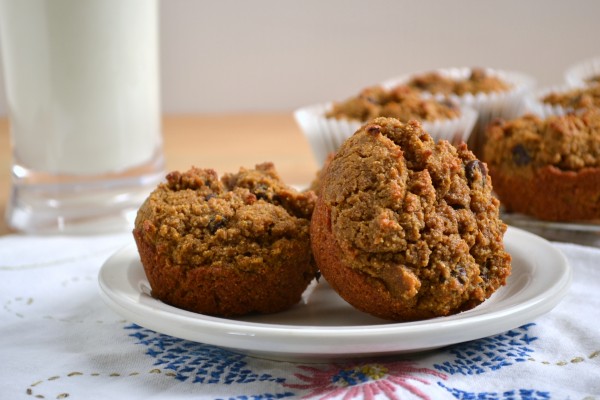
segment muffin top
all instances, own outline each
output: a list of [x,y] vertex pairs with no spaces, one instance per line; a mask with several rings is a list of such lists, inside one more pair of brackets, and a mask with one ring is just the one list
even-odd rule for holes
[[551,116],[545,120],[533,115],[528,115],[509,121],[495,121],[487,130],[488,139],[485,149],[485,161],[492,165],[515,170],[522,174],[532,173],[535,169],[549,165],[554,166],[562,170],[577,171],[587,167],[600,167],[600,110],[588,110],[578,115],[573,113],[565,116]]
[[586,79],[586,82],[590,84],[593,84],[600,83],[600,74],[596,74],[598,75],[594,75]]
[[172,172],[167,175],[167,181],[158,186],[139,209],[135,224],[142,229],[145,240],[154,244],[157,252],[167,257],[171,263],[190,268],[205,267],[234,267],[247,271],[260,268],[266,263],[281,264],[284,260],[279,259],[277,249],[287,241],[299,240],[308,243],[310,221],[316,198],[313,192],[300,193],[282,183],[272,163],[263,163],[252,169],[241,168],[237,174],[226,174],[220,180],[214,170],[193,168],[185,172]]
[[443,140],[436,143],[422,128],[419,122],[411,121],[405,124],[393,118],[377,118],[364,126],[344,143],[329,165],[323,179],[321,190],[322,201],[331,211],[331,231],[343,253],[342,258],[345,265],[383,281],[390,292],[417,308],[433,315],[442,315],[461,307],[468,308],[482,301],[503,283],[510,270],[510,257],[504,250],[502,238],[507,227],[498,218],[498,202],[491,194],[492,189],[486,166],[473,155],[464,144],[456,147]]
[[585,87],[569,90],[562,92],[550,92],[541,99],[543,103],[549,104],[575,110],[579,109],[596,108],[600,107],[600,84],[596,84]]
[[498,77],[490,74],[481,68],[473,68],[469,76],[464,79],[457,79],[445,76],[436,71],[415,76],[407,83],[407,85],[421,91],[437,94],[461,96],[467,94],[488,93],[507,91],[511,89],[511,85]]
[[344,118],[364,122],[377,117],[392,117],[406,122],[412,119],[427,121],[456,118],[461,115],[460,108],[450,101],[440,101],[433,99],[424,99],[419,92],[407,86],[397,86],[389,89],[379,86],[373,86],[362,90],[357,96],[350,98],[343,102],[334,103],[332,109],[325,116],[329,118]]

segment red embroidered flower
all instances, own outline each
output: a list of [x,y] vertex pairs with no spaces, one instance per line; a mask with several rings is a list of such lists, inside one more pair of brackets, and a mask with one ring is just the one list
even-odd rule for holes
[[308,389],[312,391],[304,397],[315,397],[322,400],[331,399],[343,395],[343,399],[347,400],[357,398],[372,400],[378,395],[382,394],[390,400],[399,400],[400,396],[396,393],[398,388],[402,388],[423,399],[429,399],[429,397],[410,381],[415,381],[429,386],[428,380],[416,375],[428,374],[445,380],[447,376],[432,369],[415,367],[414,363],[405,361],[387,363],[371,363],[356,365],[333,365],[324,370],[309,366],[298,367],[311,375],[306,375],[299,373],[294,375],[307,384],[292,384],[286,383],[285,386],[297,389]]

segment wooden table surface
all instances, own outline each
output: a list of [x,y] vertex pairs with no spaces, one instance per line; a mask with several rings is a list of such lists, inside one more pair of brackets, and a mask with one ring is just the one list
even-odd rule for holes
[[[307,184],[313,179],[318,167],[308,144],[295,122],[291,113],[276,113],[274,114],[242,114],[166,116],[163,120],[164,144],[165,157],[168,170],[185,170],[193,165],[202,168],[214,168],[220,175],[224,172],[236,172],[240,166],[251,167],[258,163],[269,161],[273,162],[282,179],[289,184]],[[8,121],[0,118],[0,210],[2,217],[0,221],[0,236],[11,232],[5,221],[4,213],[10,190],[10,171],[11,159]]]

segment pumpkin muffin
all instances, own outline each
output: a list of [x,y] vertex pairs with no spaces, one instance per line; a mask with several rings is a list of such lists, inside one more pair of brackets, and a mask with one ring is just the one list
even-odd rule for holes
[[600,220],[600,110],[588,110],[580,114],[554,115],[545,119],[532,115],[528,115],[509,121],[498,121],[489,127],[488,136],[489,140],[485,150],[485,158],[494,181],[494,189],[507,211],[520,213],[549,221],[583,221]]
[[330,102],[303,107],[294,112],[294,116],[311,147],[318,163],[322,166],[330,153],[337,151],[344,141],[360,128],[362,124],[376,117],[390,117],[406,122],[413,119],[419,120],[435,140],[447,140],[457,144],[468,140],[478,116],[477,112],[471,107],[460,105],[458,101],[445,98],[435,98],[403,84],[382,84],[363,88],[359,93],[343,101]]
[[593,108],[600,108],[600,84],[596,84],[585,87],[568,89],[561,91],[551,91],[542,97],[541,101],[552,106],[559,106],[568,111]]
[[576,113],[580,114],[589,109],[600,109],[600,84],[589,84],[591,85],[578,87],[562,86],[549,87],[539,91],[527,98],[527,114],[534,114],[543,119],[553,116],[564,116],[568,114]]
[[462,96],[468,94],[475,95],[481,93],[487,94],[495,92],[503,92],[511,90],[513,85],[505,80],[496,75],[490,73],[482,68],[474,68],[469,71],[469,75],[458,78],[445,75],[438,71],[433,71],[426,73],[416,75],[406,83],[407,85],[421,91],[448,96],[451,95]]
[[510,119],[521,116],[525,110],[527,96],[534,85],[534,81],[531,77],[517,72],[498,70],[490,68],[467,68],[447,68],[413,74],[402,78],[406,84],[418,90],[431,94],[437,98],[448,98],[463,106],[471,107],[477,111],[478,117],[474,129],[467,142],[470,148],[478,158],[482,158],[486,139],[485,131],[489,123],[498,118]]
[[299,301],[303,292],[317,272],[311,253],[309,227],[316,196],[313,192],[300,193],[282,183],[272,163],[263,163],[252,169],[241,168],[237,174],[226,174],[220,180],[215,170],[193,168],[185,172],[172,172],[150,195],[139,209],[133,232],[144,269],[152,290],[152,296],[170,305],[194,312],[222,316],[237,316],[253,313],[271,313],[285,310]]
[[314,256],[323,276],[338,293],[355,308],[385,319],[400,321],[416,320],[449,315],[473,308],[481,303],[505,283],[511,269],[511,256],[504,250],[503,239],[506,226],[499,218],[499,202],[492,195],[491,181],[485,165],[470,152],[465,144],[456,147],[443,140],[436,143],[422,128],[418,120],[404,123],[392,118],[377,118],[366,124],[344,143],[330,162],[319,184],[320,193],[311,222],[311,237]]
[[423,121],[431,121],[458,118],[461,114],[460,106],[449,100],[441,101],[431,98],[424,98],[420,92],[407,86],[400,85],[387,89],[382,86],[375,86],[363,89],[359,94],[344,101],[333,103],[332,109],[326,113],[326,117],[356,120],[362,123],[377,117],[392,117],[406,122],[412,119],[417,119]]

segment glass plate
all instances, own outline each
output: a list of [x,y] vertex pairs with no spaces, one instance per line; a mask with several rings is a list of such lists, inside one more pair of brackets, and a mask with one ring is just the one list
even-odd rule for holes
[[554,222],[539,220],[522,214],[514,213],[509,213],[502,211],[500,217],[507,224],[526,230],[549,240],[555,241],[575,243],[589,246],[600,247],[600,222],[596,221],[592,222]]

